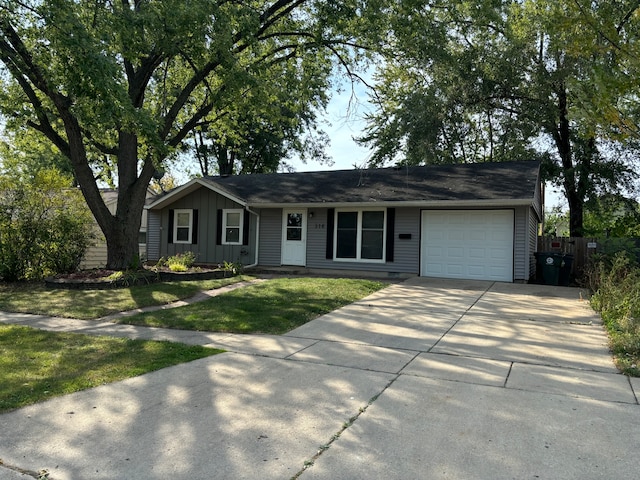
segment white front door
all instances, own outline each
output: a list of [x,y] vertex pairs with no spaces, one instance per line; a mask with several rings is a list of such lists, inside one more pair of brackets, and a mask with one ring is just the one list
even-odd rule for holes
[[284,265],[306,266],[306,260],[307,210],[303,208],[299,209],[285,209],[283,212],[283,227],[282,248],[281,263]]

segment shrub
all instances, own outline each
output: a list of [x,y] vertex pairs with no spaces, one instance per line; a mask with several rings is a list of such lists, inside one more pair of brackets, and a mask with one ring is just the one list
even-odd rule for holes
[[636,376],[640,376],[639,360],[640,362],[640,268],[635,261],[635,256],[624,252],[619,252],[611,256],[601,256],[589,269],[589,285],[592,290],[591,305],[601,315],[610,337],[612,350],[619,368],[625,373]]
[[224,261],[223,268],[225,271],[230,273],[233,275],[238,275],[242,273],[244,267],[242,263],[240,262],[232,262]]
[[93,238],[92,217],[79,191],[67,187],[71,180],[52,170],[42,170],[28,181],[5,177],[0,177],[0,277],[7,281],[24,280],[37,280],[49,275],[72,272],[77,269],[86,250]]
[[166,264],[169,269],[174,272],[184,272],[190,269],[194,264],[196,259],[196,255],[192,252],[188,251],[181,254],[177,254],[167,258]]

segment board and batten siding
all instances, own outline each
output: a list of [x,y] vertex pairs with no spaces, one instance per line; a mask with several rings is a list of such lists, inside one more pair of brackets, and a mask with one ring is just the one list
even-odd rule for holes
[[[187,252],[193,252],[196,256],[196,262],[202,264],[221,264],[225,262],[239,262],[245,265],[255,263],[255,244],[257,220],[256,216],[245,210],[244,215],[249,215],[249,245],[216,245],[217,223],[217,212],[221,209],[243,209],[244,207],[231,200],[208,189],[202,188],[174,202],[169,206],[160,210],[160,257],[166,257]],[[169,210],[186,209],[198,210],[198,222],[197,243],[193,244],[175,243],[169,243]]]

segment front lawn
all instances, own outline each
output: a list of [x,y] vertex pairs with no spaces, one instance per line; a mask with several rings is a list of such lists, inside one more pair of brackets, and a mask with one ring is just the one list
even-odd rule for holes
[[310,278],[280,278],[245,287],[205,301],[176,309],[151,312],[124,318],[117,320],[122,323],[158,327],[220,332],[281,334],[291,330],[319,316],[360,299],[386,286],[383,282],[354,279]]
[[42,283],[0,283],[0,311],[20,312],[81,319],[96,319],[114,313],[154,305],[162,305],[190,297],[201,291],[213,289],[253,278],[246,276],[201,281],[182,281],[157,283],[105,290],[82,290],[48,289]]
[[166,342],[135,340],[64,333],[56,333],[11,325],[0,325],[0,413],[31,404],[53,397],[140,375],[152,371],[216,354],[223,351],[210,348]]

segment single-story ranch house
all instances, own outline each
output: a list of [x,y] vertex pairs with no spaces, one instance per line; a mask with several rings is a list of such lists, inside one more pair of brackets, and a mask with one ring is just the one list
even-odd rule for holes
[[219,264],[225,261],[260,267],[295,266],[336,271],[371,272],[388,276],[421,276],[525,282],[534,276],[538,226],[543,219],[539,162],[504,162],[311,172],[264,174],[197,178],[148,203],[147,256],[150,261],[188,251],[195,253],[200,264]]

